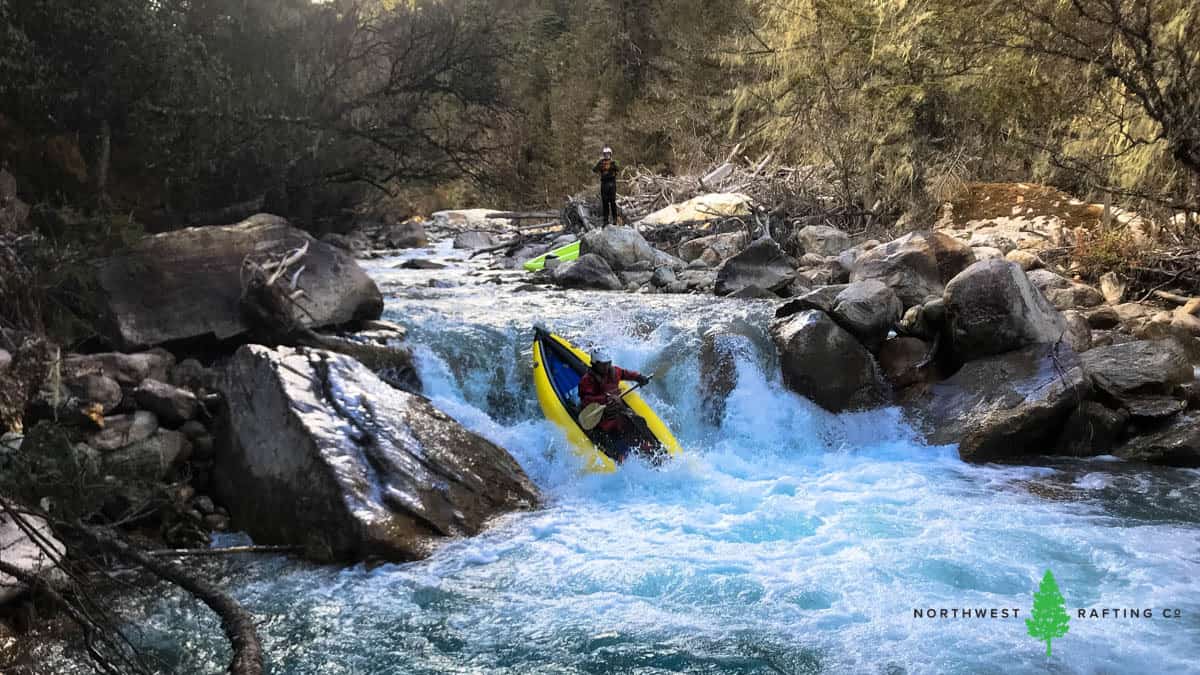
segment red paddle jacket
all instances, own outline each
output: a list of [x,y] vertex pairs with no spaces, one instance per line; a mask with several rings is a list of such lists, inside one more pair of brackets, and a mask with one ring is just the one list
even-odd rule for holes
[[[609,403],[608,393],[619,392],[619,382],[624,381],[634,381],[642,379],[642,375],[635,371],[612,366],[608,377],[602,378],[590,369],[581,379],[578,388],[580,400],[583,407],[593,403],[604,405]],[[621,431],[624,425],[624,419],[615,408],[610,406],[605,412],[604,416],[597,426],[601,430],[612,432]]]

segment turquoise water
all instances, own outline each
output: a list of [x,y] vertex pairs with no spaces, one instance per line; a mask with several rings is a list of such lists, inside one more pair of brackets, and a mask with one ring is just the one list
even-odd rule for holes
[[[544,509],[502,517],[484,536],[448,543],[426,562],[330,570],[280,558],[242,558],[215,565],[239,598],[260,617],[271,673],[1041,673],[1196,672],[1200,659],[1200,502],[1197,471],[1153,471],[1110,460],[1072,461],[1041,467],[970,466],[959,461],[953,447],[925,447],[897,409],[831,416],[783,389],[765,332],[771,307],[764,303],[730,303],[705,297],[516,291],[471,274],[464,264],[433,273],[393,270],[391,259],[370,264],[389,296],[388,316],[410,327],[429,397],[464,424],[509,449],[546,494]],[[580,476],[556,429],[542,421],[529,383],[528,344],[536,321],[584,343],[605,344],[619,364],[650,372],[671,364],[646,394],[687,448],[684,457],[658,471],[633,464],[612,475]],[[137,640],[173,672],[218,671],[227,657],[213,618],[187,599],[173,595],[126,606],[144,625]],[[914,608],[1018,608],[1025,618],[1045,569],[1053,570],[1072,616],[1076,607],[1181,609],[1181,618],[1074,620],[1047,660],[1044,644],[1028,636],[1022,619],[918,619]],[[703,329],[736,320],[748,336],[738,357],[738,381],[719,427],[705,423],[699,407],[698,344]],[[443,247],[425,255],[454,256]]]

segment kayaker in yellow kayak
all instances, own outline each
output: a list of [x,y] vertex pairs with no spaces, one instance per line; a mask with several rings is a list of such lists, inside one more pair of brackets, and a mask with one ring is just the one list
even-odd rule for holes
[[624,403],[620,386],[620,381],[631,381],[644,385],[650,381],[649,377],[635,371],[614,366],[609,358],[599,353],[592,353],[590,368],[580,380],[578,387],[580,402],[585,409],[590,405],[604,406],[603,415],[594,430],[602,437],[601,444],[607,454],[620,464],[633,449],[648,455],[654,452],[653,436],[648,430],[640,428],[645,426],[645,422]]

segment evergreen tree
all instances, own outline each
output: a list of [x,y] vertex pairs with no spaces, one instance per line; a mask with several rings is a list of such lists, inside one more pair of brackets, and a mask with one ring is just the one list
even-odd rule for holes
[[1047,570],[1038,590],[1034,597],[1034,605],[1030,617],[1026,622],[1029,635],[1047,643],[1047,657],[1051,656],[1051,640],[1066,635],[1069,630],[1069,616],[1065,609],[1064,599],[1060,592],[1052,572]]

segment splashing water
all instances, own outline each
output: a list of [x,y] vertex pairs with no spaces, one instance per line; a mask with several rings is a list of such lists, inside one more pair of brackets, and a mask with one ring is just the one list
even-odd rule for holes
[[[832,416],[781,387],[774,351],[765,343],[737,357],[737,380],[719,427],[701,421],[698,351],[704,329],[732,318],[765,330],[772,307],[766,303],[717,301],[710,297],[512,291],[461,263],[433,273],[393,269],[394,258],[369,267],[390,298],[386,316],[409,327],[428,397],[462,423],[511,451],[547,496],[544,509],[503,517],[484,535],[447,544],[425,562],[336,570],[278,558],[227,562],[228,586],[259,617],[272,673],[685,673],[1188,672],[1200,661],[1198,472],[1149,470],[1111,461],[1072,461],[1039,468],[966,465],[952,448],[924,447],[896,409]],[[535,322],[586,345],[603,344],[618,364],[651,372],[669,359],[671,366],[645,393],[685,446],[685,455],[659,470],[633,463],[610,475],[581,475],[559,432],[542,419],[530,383],[529,346]],[[212,617],[185,598],[171,596],[143,609],[140,642],[178,673],[220,669],[227,655]],[[1073,616],[1076,607],[1180,608],[1179,619],[1074,620],[1050,659],[1024,626],[1038,581],[1052,567]],[[915,619],[914,609],[1018,608],[1021,618]],[[445,246],[416,255],[454,256]]]

